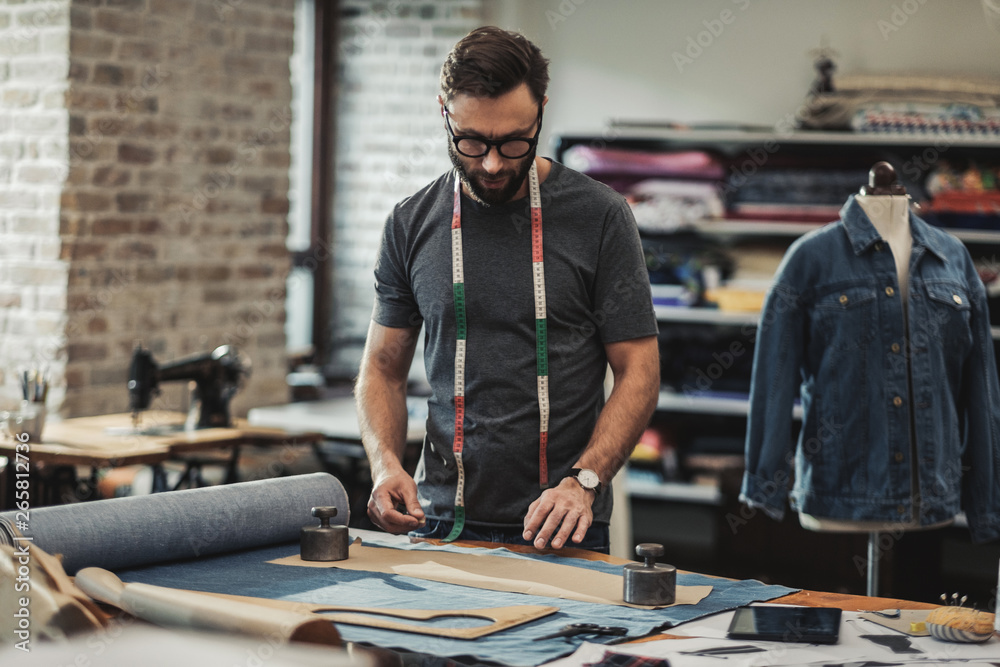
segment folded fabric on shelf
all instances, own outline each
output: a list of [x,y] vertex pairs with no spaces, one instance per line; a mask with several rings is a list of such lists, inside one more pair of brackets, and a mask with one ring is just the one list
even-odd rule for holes
[[706,151],[678,151],[656,152],[620,149],[602,148],[580,144],[566,150],[563,157],[566,166],[591,176],[614,174],[634,174],[646,177],[667,176],[712,179],[720,179],[724,174],[724,167],[719,159]]
[[651,232],[668,232],[693,225],[700,220],[723,217],[725,210],[718,186],[710,182],[681,180],[647,179],[632,186],[624,193],[631,207],[640,231]]

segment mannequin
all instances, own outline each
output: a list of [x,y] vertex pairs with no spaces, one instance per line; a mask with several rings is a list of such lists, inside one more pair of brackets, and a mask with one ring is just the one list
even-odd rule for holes
[[[839,220],[800,237],[788,248],[765,300],[756,332],[741,501],[779,521],[789,505],[799,516],[800,524],[814,531],[869,532],[869,564],[875,570],[879,534],[947,526],[963,511],[975,543],[1000,538],[1000,393],[985,290],[969,252],[959,240],[911,214],[905,192],[888,163],[878,163],[870,174],[870,185],[844,203]],[[802,420],[796,437],[791,415],[796,396],[801,400]],[[869,593],[877,578],[869,571]]]
[[[909,267],[912,245],[909,220],[910,199],[903,187],[897,183],[894,168],[886,162],[879,162],[870,170],[869,185],[862,187],[860,195],[856,199],[885,244],[885,251],[891,252],[894,258],[906,329],[908,330]],[[852,521],[817,517],[804,512],[799,514],[800,524],[807,530],[837,532],[895,532],[939,528],[951,524],[953,519],[922,526],[915,520],[904,522]],[[915,480],[911,487],[911,493],[915,507],[919,502]]]

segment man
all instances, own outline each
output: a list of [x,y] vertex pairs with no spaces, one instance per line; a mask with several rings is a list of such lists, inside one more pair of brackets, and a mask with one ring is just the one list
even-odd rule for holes
[[[658,347],[648,277],[634,220],[624,199],[607,187],[536,154],[548,82],[547,61],[536,46],[518,34],[487,26],[473,31],[455,46],[442,68],[439,102],[454,169],[396,206],[387,221],[377,262],[375,307],[355,391],[364,445],[370,459],[374,486],[367,510],[372,521],[387,532],[448,539],[470,539],[558,548],[568,544],[607,552],[611,503],[610,480],[626,460],[655,408],[659,387]],[[427,433],[414,481],[401,466],[407,419],[405,396],[408,371],[421,325],[425,326],[425,364],[432,392],[428,402]],[[603,381],[609,363],[615,385],[604,408]]]

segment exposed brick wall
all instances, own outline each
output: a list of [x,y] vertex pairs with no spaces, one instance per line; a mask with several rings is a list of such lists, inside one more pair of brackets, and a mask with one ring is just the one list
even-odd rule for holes
[[360,348],[368,328],[374,295],[372,272],[382,226],[395,203],[409,195],[449,168],[443,125],[435,104],[441,63],[456,41],[483,22],[482,0],[456,0],[449,2],[394,1],[377,3],[360,0],[342,0],[340,63],[341,78],[337,114],[337,153],[334,218],[334,351],[340,353],[330,367],[348,376],[356,371]]
[[[0,384],[5,404],[20,398],[15,371],[22,366],[45,362],[53,376],[62,376],[66,358],[60,352],[65,317],[68,265],[60,259],[59,220],[60,191],[68,169],[67,139],[68,115],[63,102],[67,85],[70,0],[32,0],[0,7]],[[50,401],[60,401],[62,390],[58,385],[50,394]]]
[[[251,406],[288,400],[285,383],[284,288],[290,260],[284,243],[287,231],[290,105],[289,57],[293,49],[294,0],[73,0],[67,3],[69,31],[63,42],[65,103],[61,111],[66,181],[62,191],[50,193],[52,211],[45,248],[62,239],[55,266],[62,269],[65,333],[55,357],[65,362],[63,416],[124,411],[127,407],[126,376],[131,350],[140,339],[161,362],[233,342],[253,359],[253,378],[233,403],[237,415]],[[167,385],[158,407],[185,407],[186,389]],[[2,298],[15,298],[15,290],[0,286]],[[23,177],[45,178],[37,169]]]

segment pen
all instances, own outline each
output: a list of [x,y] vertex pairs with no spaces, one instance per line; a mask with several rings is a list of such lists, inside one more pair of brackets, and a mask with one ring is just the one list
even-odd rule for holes
[[737,654],[759,652],[764,652],[766,649],[751,645],[738,645],[736,646],[724,646],[691,651],[683,651],[682,654],[693,655],[704,655],[708,656],[715,655],[720,655]]

